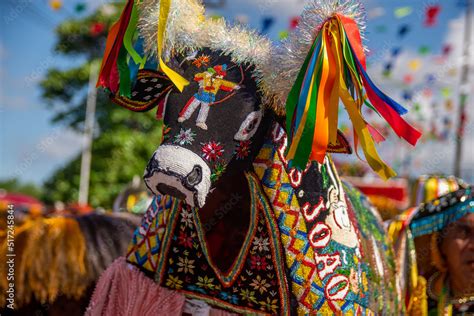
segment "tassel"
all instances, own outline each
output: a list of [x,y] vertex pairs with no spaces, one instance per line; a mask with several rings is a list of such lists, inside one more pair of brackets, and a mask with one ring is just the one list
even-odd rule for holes
[[374,141],[378,143],[384,141],[384,137],[373,127],[365,121],[362,115],[362,108],[364,104],[385,119],[397,135],[411,144],[415,145],[421,134],[399,116],[408,111],[386,95],[375,86],[366,73],[365,59],[359,31],[355,22],[350,18],[337,14],[323,24],[306,58],[288,97],[286,104],[287,116],[287,132],[289,136],[290,145],[287,150],[286,157],[292,166],[304,170],[308,161],[313,160],[323,163],[329,144],[335,142],[337,134],[339,99],[343,103],[352,122],[355,133],[354,140],[354,145],[356,153],[359,140],[368,163],[373,170],[385,179],[395,176],[395,172],[382,161],[377,152]]

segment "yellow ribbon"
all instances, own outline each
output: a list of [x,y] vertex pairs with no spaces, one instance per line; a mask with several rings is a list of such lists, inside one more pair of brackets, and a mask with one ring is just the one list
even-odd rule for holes
[[167,66],[162,59],[162,54],[164,38],[169,13],[171,4],[171,0],[160,0],[160,10],[158,27],[157,34],[157,46],[159,62],[160,69],[165,73],[178,89],[181,93],[185,86],[189,84],[189,81],[184,78],[179,74]]
[[[342,72],[338,70],[339,76],[339,84],[338,88],[340,97],[348,113],[353,125],[357,137],[360,141],[367,161],[373,170],[385,180],[396,175],[396,173],[387,165],[383,161],[378,154],[366,123],[363,118],[360,111],[363,100],[360,96],[360,92],[356,87],[357,94],[358,96],[357,101],[353,99],[348,90]],[[341,36],[340,24],[330,29],[332,40],[331,50],[337,61],[338,69],[343,69],[343,64],[342,49],[340,40]]]

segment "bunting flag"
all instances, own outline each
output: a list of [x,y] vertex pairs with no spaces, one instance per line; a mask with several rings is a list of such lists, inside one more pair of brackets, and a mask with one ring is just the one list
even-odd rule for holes
[[[138,11],[137,6],[134,0],[128,0],[119,20],[112,26],[107,37],[106,46],[98,78],[97,87],[103,87],[108,89],[114,94],[118,92],[119,96],[131,97],[131,93],[132,83],[130,69],[137,65],[141,69],[146,65],[146,57],[141,55],[135,50],[133,42],[136,36],[138,20]],[[162,59],[162,54],[165,32],[170,6],[170,0],[162,0],[160,3],[160,13],[159,17],[157,42],[159,67],[169,78],[181,92],[186,85],[190,83],[180,75],[167,66]]]
[[87,7],[87,4],[85,3],[79,3],[77,4],[76,4],[74,9],[76,13],[81,13],[85,11]]
[[400,26],[398,30],[398,35],[401,39],[402,38],[407,34],[408,34],[411,29],[410,25],[406,24],[403,24],[405,25]]
[[300,17],[298,16],[294,17],[293,16],[290,20],[290,24],[289,29],[291,30],[295,29],[298,25],[300,21]]
[[384,118],[398,136],[415,145],[421,134],[400,117],[408,111],[386,95],[375,86],[366,72],[366,62],[360,35],[357,25],[355,21],[342,15],[337,14],[324,23],[312,45],[288,97],[286,104],[287,114],[287,131],[290,143],[286,155],[291,165],[304,170],[309,160],[315,160],[322,164],[329,144],[336,143],[337,132],[339,100],[341,100],[348,113],[354,129],[354,147],[357,153],[357,146],[359,141],[369,166],[383,178],[387,179],[396,175],[394,171],[382,161],[377,152],[374,142],[379,142],[384,140],[383,136],[373,127],[366,122],[362,115],[362,108],[364,104]]
[[403,18],[410,15],[413,11],[413,8],[409,6],[405,6],[403,7],[399,7],[395,9],[394,14],[396,18]]
[[418,51],[420,55],[428,55],[430,52],[430,48],[428,46],[424,45],[420,47],[419,47]]
[[367,13],[369,19],[374,19],[385,15],[385,9],[382,7],[377,7],[368,11],[368,15]]
[[403,82],[408,85],[412,83],[414,79],[413,75],[409,74],[405,75],[403,78]]
[[419,59],[414,59],[410,61],[409,61],[408,65],[411,70],[413,71],[417,71],[421,66],[421,60]]
[[268,31],[274,23],[275,21],[274,17],[268,16],[269,17],[264,17],[262,21],[262,25],[261,32],[265,34],[265,33],[269,32]]
[[58,0],[51,0],[49,3],[51,8],[56,11],[61,9],[63,5],[62,1]]
[[394,47],[393,49],[392,47],[391,53],[392,57],[398,57],[396,56],[400,55],[401,51],[402,51],[401,47]]
[[425,18],[424,25],[427,27],[431,27],[437,24],[437,20],[441,10],[441,6],[439,5],[429,5],[425,10]]
[[450,44],[444,44],[443,47],[442,51],[442,55],[446,57],[447,55],[448,57],[452,50],[452,45]]

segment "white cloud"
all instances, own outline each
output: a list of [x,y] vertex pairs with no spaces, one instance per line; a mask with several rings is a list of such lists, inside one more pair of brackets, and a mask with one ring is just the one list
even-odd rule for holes
[[5,95],[3,92],[0,98],[0,107],[4,109],[20,110],[23,111],[28,109],[30,104],[27,97],[23,95],[17,95],[13,96]]
[[70,129],[66,129],[64,130],[57,130],[50,135],[44,137],[38,142],[43,145],[44,151],[44,155],[48,158],[57,158],[68,159],[76,155],[81,150],[83,143],[83,139],[82,135]]
[[10,167],[2,172],[2,176],[6,178],[19,178],[25,181],[37,181],[39,176],[43,178],[52,172],[59,165],[71,159],[80,152],[83,143],[82,136],[69,129],[58,129],[51,130],[47,135],[42,136],[35,144],[23,144],[17,151],[15,155],[16,159],[10,161]]

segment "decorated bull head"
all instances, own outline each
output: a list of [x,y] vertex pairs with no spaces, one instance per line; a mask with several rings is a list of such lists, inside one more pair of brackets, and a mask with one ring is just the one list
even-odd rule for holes
[[[407,111],[375,87],[365,71],[365,60],[360,31],[363,27],[363,15],[356,1],[312,0],[304,12],[299,26],[289,39],[275,48],[265,38],[239,27],[230,27],[221,19],[205,19],[203,6],[196,0],[128,1],[120,20],[111,30],[98,84],[110,90],[116,103],[134,111],[145,111],[157,107],[157,128],[163,128],[164,137],[145,170],[145,182],[160,204],[153,203],[134,239],[128,261],[146,267],[160,286],[186,291],[191,295],[234,311],[289,315],[296,308],[299,314],[309,314],[317,310],[324,314],[362,313],[364,307],[391,315],[396,308],[393,287],[379,281],[391,277],[385,254],[377,250],[385,248],[383,229],[378,220],[339,180],[328,152],[350,152],[349,146],[337,129],[339,100],[345,105],[369,165],[384,178],[390,177],[395,173],[383,163],[375,150],[374,142],[384,139],[360,114],[365,103],[388,121],[398,135],[413,143],[420,136],[398,115]],[[220,212],[223,200],[237,191],[244,197],[230,206],[231,212]],[[188,259],[201,273],[188,273],[183,266]],[[140,35],[133,46],[134,32],[138,27]],[[257,294],[255,283],[266,284]],[[181,204],[169,196],[185,200]],[[213,285],[202,285],[204,278]]]
[[[381,161],[375,149],[372,138],[379,142],[384,138],[360,116],[364,102],[386,119],[398,135],[414,144],[420,135],[401,119],[399,114],[407,111],[374,86],[365,72],[365,57],[359,30],[363,28],[363,15],[356,1],[313,0],[302,15],[301,26],[280,46],[273,48],[267,39],[241,27],[229,27],[223,19],[205,19],[203,5],[197,0],[152,0],[136,2],[129,0],[120,19],[110,32],[98,84],[110,90],[116,103],[134,111],[145,111],[156,107],[160,128],[164,127],[164,138],[148,164],[144,177],[147,187],[155,194],[168,194],[186,201],[189,205],[202,207],[219,177],[227,170],[247,170],[259,148],[270,121],[286,115],[286,127],[290,142],[286,154],[290,164],[299,170],[305,169],[308,162],[317,161],[322,164],[327,152],[350,152],[349,146],[337,128],[339,98],[343,101],[353,123],[356,134],[370,166],[385,179],[395,173]],[[136,28],[139,34],[133,45]]]
[[[182,55],[169,63],[178,65],[183,77],[191,82],[180,92],[170,88],[162,98],[162,109],[166,133],[163,141],[154,154],[146,169],[144,177],[146,185],[154,193],[168,194],[184,200],[190,205],[202,207],[206,197],[215,182],[230,164],[235,168],[247,169],[258,147],[259,139],[263,137],[262,121],[264,111],[255,80],[252,75],[253,67],[245,64],[238,64],[220,51],[205,49],[196,50],[191,56]],[[148,89],[153,81],[153,76],[139,79],[134,91],[142,87],[142,91]],[[165,87],[166,83],[157,78],[157,85]],[[167,87],[172,84],[168,80]],[[142,86],[141,81],[146,81]]]

